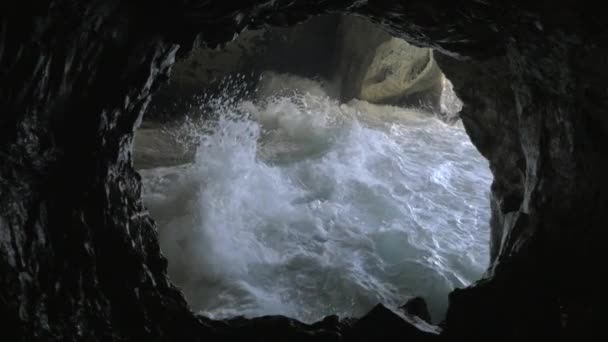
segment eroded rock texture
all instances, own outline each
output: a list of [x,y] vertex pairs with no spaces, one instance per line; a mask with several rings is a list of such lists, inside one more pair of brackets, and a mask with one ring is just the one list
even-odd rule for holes
[[[313,3],[306,1],[94,1],[53,0],[2,5],[0,13],[0,309],[2,337],[8,340],[131,340],[345,340],[371,336],[369,331],[353,335],[353,325],[332,318],[310,327],[282,317],[216,322],[192,315],[179,291],[166,279],[166,262],[159,251],[154,225],[141,202],[140,179],[131,164],[132,135],[154,90],[166,79],[179,43],[181,55],[201,41],[213,46],[229,40],[246,26],[291,25],[315,14],[330,11],[355,12],[380,23],[392,33],[416,44],[432,47],[445,54],[436,58],[465,105],[461,116],[474,143],[489,160],[495,179],[492,189],[492,262],[486,278],[470,288],[453,292],[442,336],[447,339],[484,338],[491,340],[519,341],[537,337],[557,337],[567,340],[587,340],[600,329],[605,271],[602,245],[606,242],[608,191],[608,122],[605,112],[608,107],[608,35],[600,7],[580,2],[480,1],[357,1],[331,0]],[[380,324],[403,324],[391,318],[366,323],[366,329],[391,330]],[[396,328],[409,336],[419,336],[419,330]]]
[[393,37],[376,24],[363,17],[350,15],[340,17],[336,42],[336,61],[334,78],[340,85],[340,96],[343,102],[354,98],[361,99],[372,103],[397,105],[402,106],[420,106],[438,112],[442,89],[443,74],[435,62],[431,50],[414,46],[399,38]]
[[70,2],[55,1],[29,9],[3,11],[0,38],[1,81],[0,156],[0,316],[4,340],[65,340],[160,339],[166,337],[191,336],[195,328],[194,319],[179,292],[166,280],[166,262],[160,254],[153,223],[141,203],[139,177],[131,165],[130,147],[136,121],[140,120],[151,93],[167,75],[177,47],[150,32],[138,16],[129,17],[129,9],[119,2],[81,6]]

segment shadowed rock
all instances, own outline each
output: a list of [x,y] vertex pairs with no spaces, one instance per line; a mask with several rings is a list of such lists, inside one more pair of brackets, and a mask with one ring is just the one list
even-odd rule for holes
[[416,316],[428,323],[431,323],[431,317],[425,300],[421,297],[414,297],[406,302],[403,306],[398,308],[402,310],[407,314]]
[[415,316],[407,316],[401,313],[388,308],[381,304],[378,304],[368,313],[354,323],[351,331],[349,331],[347,340],[358,341],[375,341],[388,340],[397,337],[404,340],[411,341],[435,341],[439,340],[439,335],[441,331],[438,327],[431,325]]

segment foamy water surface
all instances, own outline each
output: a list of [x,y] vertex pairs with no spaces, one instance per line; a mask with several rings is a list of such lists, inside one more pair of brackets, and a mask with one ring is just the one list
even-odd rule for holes
[[357,100],[342,105],[315,89],[243,101],[235,100],[217,107],[220,119],[205,131],[189,124],[180,134],[194,135],[199,143],[194,163],[186,165],[143,170],[145,202],[158,224],[161,247],[168,259],[170,276],[182,289],[194,309],[214,318],[281,314],[312,322],[330,314],[359,317],[379,302],[397,307],[412,296],[425,296],[434,320],[441,319],[447,305],[447,295],[453,288],[465,286],[478,278],[488,264],[489,191],[491,178],[487,162],[474,148],[460,124],[448,125],[429,114],[401,108],[373,105]]

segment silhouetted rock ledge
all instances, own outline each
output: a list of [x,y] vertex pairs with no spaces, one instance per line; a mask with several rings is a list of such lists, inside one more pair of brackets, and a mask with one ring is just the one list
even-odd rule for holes
[[431,318],[426,302],[423,298],[419,297],[414,297],[406,302],[403,306],[399,307],[404,313],[411,315],[417,316],[421,319],[428,323],[431,323]]
[[[464,103],[460,116],[473,143],[488,160],[495,179],[491,189],[491,263],[483,279],[467,288],[453,291],[440,338],[455,341],[597,340],[604,328],[608,189],[608,35],[602,3],[578,1],[419,0],[235,1],[101,1],[49,0],[32,3],[4,1],[0,8],[0,309],[1,339],[8,341],[176,341],[269,340],[268,335],[286,342],[297,338],[313,340],[381,339],[371,333],[393,332],[406,341],[408,334],[428,336],[381,307],[352,324],[350,336],[331,322],[302,326],[287,318],[213,321],[193,315],[182,294],[167,278],[167,262],[160,252],[155,225],[141,200],[141,178],[133,167],[132,140],[153,93],[169,79],[172,64],[200,44],[213,47],[231,40],[245,28],[293,25],[320,13],[345,12],[364,16],[414,45],[435,48],[434,58]],[[379,326],[391,321],[390,329]]]
[[378,303],[369,313],[356,321],[348,335],[349,340],[362,341],[388,340],[398,337],[404,340],[413,341],[438,341],[441,330],[437,327],[429,324],[419,317],[412,315],[406,315],[402,313],[388,308]]
[[380,341],[398,337],[408,341],[437,341],[441,330],[437,327],[429,324],[415,316],[408,316],[378,304],[370,312],[358,319],[349,318],[341,319],[336,316],[329,316],[318,322],[311,324],[305,324],[296,320],[282,316],[266,316],[250,319],[240,317],[218,321],[200,317],[218,336],[228,340],[252,341]]

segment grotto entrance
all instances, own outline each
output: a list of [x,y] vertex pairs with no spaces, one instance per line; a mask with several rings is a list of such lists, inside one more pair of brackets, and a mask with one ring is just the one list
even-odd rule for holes
[[143,176],[145,204],[157,222],[161,247],[168,259],[170,277],[183,290],[193,309],[213,318],[281,314],[312,323],[329,314],[359,317],[379,302],[396,307],[415,295],[426,298],[433,319],[442,319],[447,305],[447,294],[456,287],[465,287],[481,275],[488,263],[489,184],[492,179],[486,163],[472,145],[457,118],[461,105],[434,60],[432,50],[414,47],[360,18],[329,15],[317,17],[291,28],[247,31],[221,49],[197,49],[173,67],[172,83],[157,95],[135,139],[135,165]]

